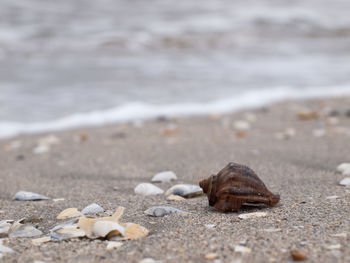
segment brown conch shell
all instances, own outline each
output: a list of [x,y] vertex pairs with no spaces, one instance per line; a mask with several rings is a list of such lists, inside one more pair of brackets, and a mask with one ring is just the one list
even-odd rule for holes
[[213,175],[206,179],[202,180],[199,184],[208,198],[210,206],[214,206],[215,209],[221,212],[227,212],[238,211],[244,203],[263,203],[269,206],[274,206],[279,202],[280,198],[279,194],[274,194],[269,191],[264,184],[258,177],[253,170],[246,166],[234,163],[231,162],[216,175]]

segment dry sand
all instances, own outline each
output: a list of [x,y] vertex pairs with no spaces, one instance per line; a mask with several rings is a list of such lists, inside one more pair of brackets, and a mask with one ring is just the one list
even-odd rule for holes
[[[170,121],[177,124],[178,131],[163,130],[169,125],[169,120],[162,119],[146,122],[142,125],[125,124],[96,128],[90,128],[52,133],[62,141],[47,153],[33,154],[37,139],[45,135],[28,135],[0,141],[0,219],[18,219],[31,216],[38,216],[44,219],[37,227],[45,233],[60,221],[55,218],[64,208],[73,207],[80,209],[94,202],[113,212],[120,205],[127,208],[122,220],[140,224],[150,229],[150,235],[142,239],[124,242],[122,247],[110,251],[106,250],[107,241],[86,239],[47,243],[35,248],[29,238],[10,239],[8,245],[17,252],[3,255],[2,262],[33,262],[37,260],[48,262],[138,262],[144,258],[151,258],[165,262],[206,262],[205,255],[212,252],[218,255],[217,262],[240,262],[234,252],[235,246],[240,245],[250,248],[251,252],[243,258],[243,262],[291,262],[291,250],[296,249],[308,254],[308,262],[350,262],[350,189],[337,184],[344,177],[334,171],[338,164],[350,160],[350,135],[343,134],[350,126],[350,118],[343,114],[350,106],[350,98],[314,101],[285,102],[262,109],[250,110],[257,118],[244,138],[237,137],[232,122],[245,118],[245,112],[222,116],[180,118]],[[238,213],[219,213],[209,207],[206,196],[180,201],[167,201],[163,195],[147,197],[135,195],[133,189],[138,183],[149,182],[155,173],[166,170],[173,170],[179,178],[177,182],[198,184],[199,180],[219,171],[230,161],[245,164],[253,168],[270,190],[281,195],[281,202],[274,208],[245,207],[240,213],[259,211],[268,212],[268,217],[243,220],[238,220]],[[340,111],[339,124],[333,119],[329,125],[325,119],[302,121],[295,116],[298,110],[306,107],[321,112],[328,107]],[[158,218],[145,216],[142,212],[153,205],[169,205],[191,212],[189,216],[174,215]],[[60,202],[46,201],[28,202],[12,201],[14,194],[21,190],[32,191],[54,198],[65,198]],[[275,134],[289,127],[296,130],[295,136],[287,140],[277,139]],[[312,130],[325,127],[326,135],[322,137],[315,137]],[[10,150],[9,143],[19,139],[22,143],[20,148]],[[88,140],[82,142],[78,138],[85,132]],[[173,184],[156,184],[165,190]],[[333,237],[340,233],[346,233],[347,237]],[[280,230],[276,232],[266,232],[271,228]],[[214,224],[214,228],[207,228],[205,224]],[[340,196],[336,199],[326,199],[335,195]]]

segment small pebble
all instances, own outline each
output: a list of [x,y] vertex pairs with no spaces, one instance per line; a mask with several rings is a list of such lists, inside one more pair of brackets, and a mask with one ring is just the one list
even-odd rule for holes
[[146,210],[144,213],[148,215],[158,217],[162,217],[166,215],[177,214],[183,215],[186,214],[190,214],[187,212],[173,207],[167,206],[155,206]]
[[291,255],[294,261],[303,261],[307,259],[308,258],[307,254],[297,250],[292,250],[291,253]]
[[205,257],[206,260],[212,261],[218,258],[220,256],[216,253],[208,253],[210,254],[206,254]]

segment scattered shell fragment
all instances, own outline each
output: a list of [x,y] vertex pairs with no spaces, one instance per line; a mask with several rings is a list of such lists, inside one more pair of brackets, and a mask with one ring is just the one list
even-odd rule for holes
[[347,238],[347,233],[343,232],[344,233],[340,233],[331,235],[333,237],[342,238],[346,240]]
[[329,117],[326,119],[326,123],[329,125],[338,125],[340,121],[339,122],[339,118],[335,117]]
[[220,256],[216,253],[209,253],[205,255],[205,259],[208,260],[212,261],[218,258]]
[[215,224],[205,224],[205,227],[208,229],[212,229],[217,225]]
[[10,229],[12,225],[13,220],[4,220],[0,221],[0,238],[5,237],[7,236]]
[[326,135],[326,130],[324,129],[314,129],[312,132],[314,137],[322,137]]
[[247,247],[239,245],[237,245],[236,247],[235,245],[234,252],[234,253],[239,254],[246,254],[251,253],[251,249]]
[[239,211],[243,204],[252,204],[260,203],[271,206],[275,206],[280,200],[280,196],[269,191],[263,182],[259,178],[254,171],[247,166],[231,162],[215,175],[212,175],[206,179],[200,181],[199,184],[208,197],[209,205],[214,207],[217,211],[224,212],[235,212]]
[[326,249],[329,250],[336,250],[341,249],[341,245],[339,244],[335,244],[327,246],[326,245]]
[[67,219],[72,218],[84,216],[83,215],[81,212],[79,212],[77,208],[68,208],[64,210],[57,216],[57,219]]
[[297,112],[297,117],[301,120],[308,120],[315,119],[319,118],[319,114],[315,111],[308,110],[305,110]]
[[113,250],[113,249],[121,247],[123,244],[122,242],[113,241],[109,241],[107,244],[107,245],[106,249],[109,250]]
[[291,253],[291,255],[294,261],[303,261],[307,259],[308,257],[306,253],[296,250],[292,250]]
[[53,203],[54,202],[64,201],[66,199],[62,198],[55,198],[57,199],[52,199]]
[[198,196],[203,194],[203,192],[202,188],[196,185],[186,184],[179,184],[175,185],[166,191],[165,195],[178,195],[186,198]]
[[152,195],[156,195],[164,193],[164,191],[158,187],[152,184],[148,183],[142,183],[138,185],[137,185],[134,190],[136,194],[147,196]]
[[290,139],[291,138],[295,136],[296,134],[296,130],[293,128],[286,128],[283,132],[279,132],[275,134],[277,139],[284,140]]
[[155,206],[146,210],[144,213],[151,216],[158,217],[162,217],[166,215],[176,214],[185,215],[183,214],[188,214],[190,213],[173,207],[167,206]]
[[162,261],[155,260],[151,258],[145,258],[140,261],[138,262],[141,263],[162,263]]
[[335,195],[331,196],[326,197],[327,200],[332,200],[340,198],[339,196]]
[[257,119],[256,115],[252,113],[248,112],[244,114],[244,118],[249,122],[252,123],[256,121]]
[[152,179],[151,181],[154,182],[171,182],[173,180],[177,180],[177,178],[176,174],[172,171],[165,171],[163,172],[157,173]]
[[266,217],[268,214],[265,212],[255,212],[251,213],[247,213],[241,214],[237,217],[240,219],[244,219],[242,220],[254,218]]
[[341,185],[346,186],[350,186],[350,177],[347,177],[343,179],[338,183]]
[[116,235],[120,235],[125,236],[126,232],[125,233],[125,228],[118,223],[111,221],[98,221],[94,223],[93,230],[92,229],[94,236],[99,237],[105,237],[109,238]]
[[343,164],[339,164],[336,169],[338,173],[339,172],[342,173],[347,170],[350,170],[350,163],[341,163]]
[[177,195],[170,195],[165,199],[172,201],[181,201],[186,200],[184,197]]
[[233,125],[235,130],[240,131],[247,131],[251,129],[251,126],[249,122],[241,120],[235,121]]
[[39,246],[44,243],[51,241],[51,237],[47,236],[44,236],[44,237],[33,239],[32,240],[32,244],[35,246]]
[[78,229],[77,224],[73,224],[75,225],[66,226],[56,231],[56,235],[51,235],[56,239],[60,240],[64,240],[74,238],[84,237],[86,234],[82,229]]
[[50,198],[36,193],[23,191],[20,191],[16,193],[13,199],[13,200],[18,201],[32,201],[45,200],[49,200]]
[[125,228],[125,235],[123,239],[126,240],[132,240],[141,238],[146,237],[149,233],[148,229],[147,229],[144,227],[137,224],[131,223],[125,223],[121,225]]
[[3,246],[3,240],[0,240],[0,254],[3,253],[14,253],[15,251],[10,248],[5,246],[4,244]]
[[38,154],[49,152],[51,148],[51,146],[56,145],[60,143],[60,141],[57,137],[53,135],[49,135],[49,136],[42,137],[42,138],[38,140],[37,146],[33,149],[33,153]]
[[342,174],[344,176],[350,176],[350,169],[343,171]]
[[91,204],[85,207],[85,208],[80,212],[85,215],[88,214],[94,214],[104,212],[104,209],[99,205],[95,203]]
[[160,132],[161,134],[166,136],[173,135],[180,133],[180,129],[179,129],[178,125],[177,125],[174,123],[170,123],[166,125],[167,126],[163,128]]
[[14,225],[10,228],[9,235],[10,238],[29,237],[33,237],[43,235],[43,234],[41,231],[30,225],[25,225],[18,223],[14,223]]

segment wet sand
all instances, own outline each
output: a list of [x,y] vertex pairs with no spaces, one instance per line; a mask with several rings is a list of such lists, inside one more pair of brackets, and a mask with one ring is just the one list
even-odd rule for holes
[[[45,135],[26,135],[0,141],[0,219],[17,219],[33,216],[42,217],[43,221],[38,224],[38,229],[46,233],[60,221],[55,218],[64,208],[75,207],[81,209],[91,203],[97,203],[106,209],[113,211],[120,205],[126,208],[122,221],[138,223],[149,229],[150,233],[146,238],[124,242],[122,247],[110,251],[106,250],[107,241],[82,239],[59,242],[50,242],[37,247],[31,245],[31,238],[11,238],[7,245],[17,252],[3,255],[2,262],[33,262],[37,260],[48,262],[138,262],[146,257],[165,262],[206,262],[205,255],[212,252],[218,255],[217,262],[291,262],[291,250],[296,249],[308,255],[308,262],[350,262],[350,189],[337,184],[344,176],[335,172],[336,165],[350,161],[350,135],[346,133],[350,127],[350,118],[343,113],[349,108],[350,98],[279,103],[263,109],[249,110],[256,118],[247,132],[238,137],[232,123],[246,118],[247,110],[229,115],[155,120],[143,123],[115,125],[97,128],[89,128],[52,133],[61,141],[58,145],[53,145],[48,153],[37,154],[33,153],[37,140]],[[275,207],[245,207],[238,213],[219,213],[209,206],[205,196],[175,202],[166,200],[164,195],[145,197],[134,194],[133,189],[137,184],[150,181],[155,173],[166,170],[173,170],[178,176],[178,183],[198,184],[200,180],[218,171],[231,161],[248,165],[257,173],[271,191],[281,195],[281,202]],[[174,215],[157,218],[145,216],[142,212],[153,205],[168,205],[191,212],[189,216]],[[296,118],[296,112],[304,108],[309,108],[321,114],[328,108],[339,111],[337,119],[322,118],[303,121]],[[23,202],[11,200],[20,189],[66,200],[57,202],[50,201]],[[267,217],[242,220],[238,219],[237,214],[256,211],[267,212]],[[295,135],[288,139],[277,138],[276,133],[284,131],[287,127],[295,129]],[[242,258],[233,252],[237,245],[248,247],[252,251]],[[313,129],[324,129],[326,133],[323,137],[313,136]],[[14,150],[8,145],[17,140],[23,144]],[[156,184],[165,191],[175,183]],[[347,237],[334,237],[341,233],[346,233]],[[335,195],[339,198],[331,199],[326,198]],[[211,229],[206,224],[214,224]]]

